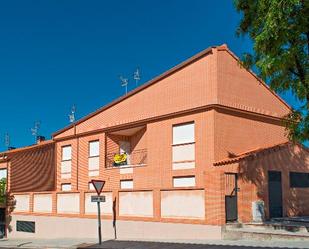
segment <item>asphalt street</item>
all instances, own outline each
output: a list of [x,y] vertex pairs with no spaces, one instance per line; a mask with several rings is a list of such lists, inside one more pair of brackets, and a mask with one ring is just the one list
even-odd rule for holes
[[[230,249],[234,248],[241,249],[255,249],[266,248],[257,246],[260,242],[256,241],[256,246],[250,246],[228,245],[217,245],[197,244],[175,243],[152,242],[132,241],[106,241],[101,244],[102,245],[97,244],[91,245],[86,245],[78,248],[81,249],[95,249],[99,248],[110,249]],[[277,247],[266,247],[269,248],[279,248]],[[285,247],[280,247],[283,248]]]

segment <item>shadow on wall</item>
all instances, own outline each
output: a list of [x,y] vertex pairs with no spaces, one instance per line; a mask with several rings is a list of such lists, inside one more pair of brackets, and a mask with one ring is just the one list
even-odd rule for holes
[[116,198],[114,198],[113,203],[113,223],[114,235],[114,239],[117,239],[117,228],[116,224],[117,226],[116,221]]
[[[289,172],[304,172],[309,173],[309,151],[298,145],[289,144],[284,146],[280,146],[268,150],[264,150],[256,154],[250,156],[239,162],[239,182],[245,187],[254,184],[256,188],[256,194],[258,199],[264,201],[265,205],[265,213],[266,219],[269,219],[269,207],[268,184],[268,171],[281,171],[282,189],[282,196],[283,216],[309,216],[309,188],[290,188]],[[256,201],[255,193],[253,193],[250,198],[243,198],[242,204],[250,209],[252,201]]]
[[13,195],[9,192],[7,192],[6,197],[6,227],[8,232],[12,232],[12,228],[11,224],[12,218],[11,214],[14,210],[16,205],[16,201]]

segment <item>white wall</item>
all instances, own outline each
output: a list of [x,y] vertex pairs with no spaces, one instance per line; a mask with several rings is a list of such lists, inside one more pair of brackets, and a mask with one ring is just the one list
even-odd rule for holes
[[[101,202],[101,214],[104,215],[112,215],[113,213],[113,204],[112,193],[105,193],[105,192],[101,194],[101,195],[105,196],[106,200],[106,202]],[[95,202],[91,202],[91,196],[96,195],[98,194],[94,193],[85,193],[85,214],[97,214],[98,210],[97,209],[97,203]]]
[[34,194],[33,210],[34,212],[38,212],[51,213],[52,211],[52,195],[50,194]]
[[204,190],[179,190],[177,191],[161,191],[161,217],[166,218],[174,218],[195,219],[205,219],[205,195]]
[[69,193],[65,194],[57,194],[57,213],[70,213],[75,214],[80,212],[80,197],[79,193]]
[[138,192],[119,192],[119,215],[122,216],[132,216],[149,217],[153,217],[153,192],[151,191],[140,191]]
[[[29,238],[38,239],[42,238],[53,239],[65,238],[84,239],[86,240],[90,238],[95,239],[94,244],[97,240],[97,219],[57,217],[47,216],[15,215],[12,215],[12,222],[11,220],[12,231],[8,233],[8,238]],[[116,225],[118,239],[139,239],[182,240],[187,239],[192,240],[217,239],[221,239],[221,227],[218,226],[190,224],[172,223],[151,222],[133,221],[127,221],[117,220]],[[114,239],[114,229],[112,219],[102,219],[102,233],[103,239]],[[16,220],[31,221],[35,221],[35,233],[17,232],[16,229]]]
[[29,212],[30,206],[30,196],[28,195],[14,195],[14,196],[16,203],[14,211]]

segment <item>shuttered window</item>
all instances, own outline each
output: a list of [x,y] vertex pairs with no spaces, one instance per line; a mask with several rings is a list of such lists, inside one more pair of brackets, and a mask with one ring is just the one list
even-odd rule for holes
[[176,145],[190,143],[194,143],[195,139],[194,127],[194,123],[186,123],[188,124],[174,125],[173,128],[173,145]]
[[173,164],[172,167],[174,170],[187,169],[194,168],[195,166],[195,125],[192,121],[191,123],[179,124],[173,126],[173,133],[172,156],[172,160]]

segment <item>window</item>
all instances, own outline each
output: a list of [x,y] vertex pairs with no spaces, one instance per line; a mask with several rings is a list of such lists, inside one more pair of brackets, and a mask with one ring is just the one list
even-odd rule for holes
[[94,186],[93,186],[92,182],[89,182],[88,187],[89,190],[95,190]]
[[71,154],[72,150],[70,145],[68,146],[63,146],[62,149],[62,161],[64,161],[71,160],[71,156],[72,152]]
[[61,178],[66,179],[71,178],[71,165],[72,153],[72,149],[71,145],[67,145],[62,147],[62,153],[61,170]]
[[290,187],[293,188],[309,188],[309,173],[308,173],[290,172]]
[[7,177],[7,169],[0,169],[0,181],[2,179],[6,179]]
[[17,220],[16,223],[16,231],[22,232],[35,233],[35,222],[31,221],[23,221]]
[[195,134],[194,130],[195,128],[194,123],[187,123],[185,124],[177,125],[173,126],[173,137],[172,154],[173,168],[174,170],[181,169],[187,169],[194,168],[195,166]]
[[98,176],[99,174],[99,141],[97,140],[98,141],[93,141],[89,142],[89,150],[88,167],[88,176]]
[[89,157],[94,157],[99,156],[99,141],[93,141],[89,142]]
[[71,184],[69,183],[64,183],[66,184],[61,184],[61,190],[64,191],[71,191]]
[[120,188],[123,189],[133,189],[133,180],[121,180],[120,183]]
[[189,123],[185,124],[177,125],[173,126],[173,145],[190,143],[194,143],[195,139],[194,130],[194,123]]
[[184,177],[174,177],[173,180],[173,186],[176,187],[194,187],[195,185],[195,177],[193,176],[186,176]]

